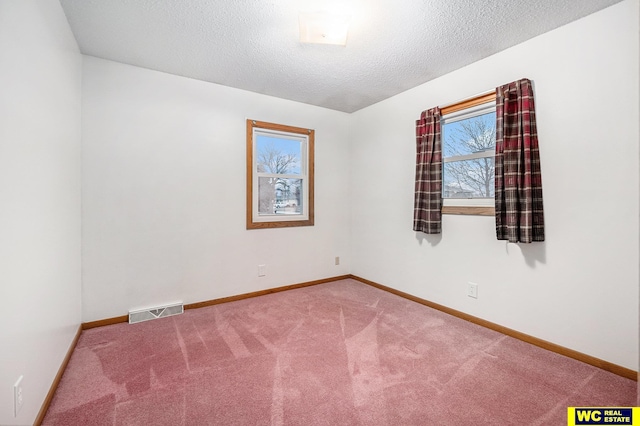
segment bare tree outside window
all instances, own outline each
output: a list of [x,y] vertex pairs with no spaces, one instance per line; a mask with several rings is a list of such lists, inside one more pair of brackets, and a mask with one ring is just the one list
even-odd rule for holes
[[444,157],[443,180],[443,198],[490,198],[494,196],[494,184],[495,118],[495,112],[449,123],[445,123],[443,127],[443,151]]
[[285,139],[280,139],[269,137],[259,137],[257,147],[257,172],[269,174],[273,176],[259,178],[259,201],[258,211],[262,214],[300,214],[302,205],[301,192],[302,180],[283,176],[300,175],[301,154],[299,142]]
[[259,172],[277,174],[288,174],[296,169],[299,173],[300,156],[298,155],[284,152],[281,148],[280,150],[273,141],[269,141],[259,145],[258,150],[257,167]]

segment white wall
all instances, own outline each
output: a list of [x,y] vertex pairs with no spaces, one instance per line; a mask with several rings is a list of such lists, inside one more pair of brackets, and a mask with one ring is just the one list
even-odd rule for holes
[[[349,115],[343,113],[85,56],[83,83],[83,321],[92,321],[126,314],[129,310],[177,301],[191,303],[349,273],[348,131]],[[245,168],[246,118],[315,129],[315,174],[315,226],[302,228],[245,230]],[[257,277],[258,264],[267,264],[267,277]],[[341,256],[341,266],[334,266],[334,256]]]
[[[81,57],[59,2],[54,0],[0,0],[0,304],[0,424],[5,425],[33,423],[81,321],[80,223],[81,215],[80,191],[81,169],[80,160]],[[13,383],[23,374],[24,405],[18,417],[13,417]]]
[[[637,371],[638,367],[639,171],[639,44],[638,1],[629,0],[543,35],[353,114],[350,153],[352,273],[409,293]],[[546,224],[546,242],[522,245],[496,241],[494,218],[445,215],[441,238],[412,232],[412,218],[415,159],[415,121],[423,110],[465,98],[523,77],[532,78],[536,97]],[[479,283],[479,299],[466,297],[467,281]]]

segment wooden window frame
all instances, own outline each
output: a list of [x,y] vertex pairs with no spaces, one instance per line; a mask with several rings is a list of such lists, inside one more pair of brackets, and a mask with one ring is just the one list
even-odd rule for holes
[[[453,104],[448,105],[441,108],[441,116],[443,117],[447,115],[484,104],[496,101],[496,93],[493,91],[457,102]],[[442,205],[442,214],[465,215],[491,216],[495,216],[495,206],[446,206]]]
[[[246,124],[246,162],[247,178],[246,201],[246,230],[310,226],[314,226],[314,145],[315,131],[311,129],[302,128],[279,124],[247,119]],[[302,220],[294,220],[286,218],[275,218],[271,220],[254,221],[254,174],[255,170],[254,157],[254,129],[262,129],[275,132],[280,132],[304,136],[307,141],[306,164],[306,177],[308,186],[305,197],[307,213],[306,218]]]

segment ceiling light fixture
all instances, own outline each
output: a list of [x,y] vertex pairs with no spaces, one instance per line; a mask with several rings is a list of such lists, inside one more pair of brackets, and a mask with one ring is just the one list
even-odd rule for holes
[[350,17],[346,15],[340,15],[325,13],[300,13],[299,17],[300,35],[300,41],[304,43],[329,44],[346,46]]

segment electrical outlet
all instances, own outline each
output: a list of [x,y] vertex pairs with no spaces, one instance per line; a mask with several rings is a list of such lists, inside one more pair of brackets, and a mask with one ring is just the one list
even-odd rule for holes
[[474,298],[478,299],[478,284],[470,282],[468,282],[468,296]]
[[14,386],[14,417],[16,417],[20,411],[23,405],[24,400],[23,399],[23,393],[22,384],[23,376],[21,375],[15,383]]
[[335,258],[335,265],[340,265],[340,258],[341,257],[337,256]]
[[263,277],[266,276],[266,265],[264,264],[260,265],[258,265],[258,275],[259,277]]

